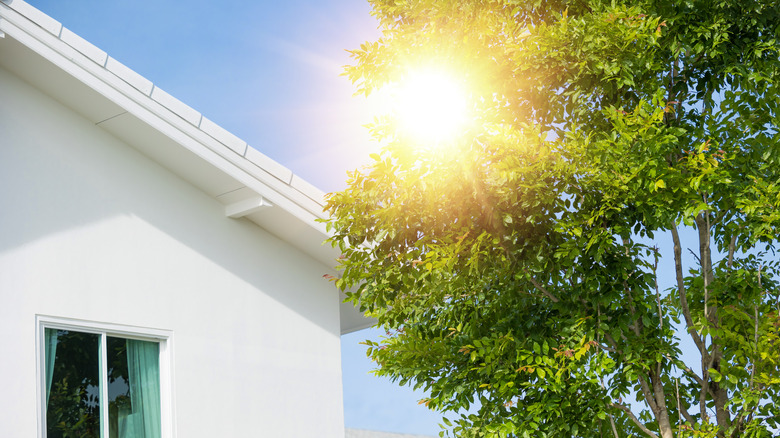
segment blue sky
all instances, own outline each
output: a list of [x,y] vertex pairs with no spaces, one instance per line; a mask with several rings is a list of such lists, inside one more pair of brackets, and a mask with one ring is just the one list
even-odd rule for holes
[[[346,172],[367,164],[369,154],[377,149],[362,126],[371,120],[371,111],[363,98],[352,97],[353,88],[346,78],[340,76],[342,66],[350,62],[346,49],[357,48],[362,42],[378,37],[376,25],[366,0],[204,1],[159,0],[149,1],[111,0],[26,0],[31,4],[148,79],[161,88],[243,139],[255,148],[289,168],[298,175],[326,192],[345,188]],[[364,331],[342,337],[346,426],[404,433],[437,435],[440,416],[416,404],[423,395],[367,374],[373,367],[359,341],[378,336],[378,331]]]
[[252,146],[289,168],[295,173],[325,191],[334,191],[345,187],[346,171],[364,165],[373,146],[363,125],[370,121],[363,98],[352,98],[353,86],[340,74],[350,59],[346,51],[379,34],[366,0],[336,0],[323,2],[302,0],[244,2],[240,1],[162,0],[143,2],[124,0],[27,0],[33,5],[182,101],[246,141]]

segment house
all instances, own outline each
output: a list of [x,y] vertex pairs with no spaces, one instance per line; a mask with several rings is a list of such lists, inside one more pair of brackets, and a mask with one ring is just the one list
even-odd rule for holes
[[0,0],[0,253],[0,394],[0,435],[11,437],[89,436],[124,437],[344,437],[339,335],[369,325],[323,276],[331,274],[338,254],[322,242],[327,236],[322,222],[322,193],[286,169],[22,0]]
[[359,429],[346,428],[345,438],[432,438],[432,437],[420,435],[414,435],[394,433],[383,432]]

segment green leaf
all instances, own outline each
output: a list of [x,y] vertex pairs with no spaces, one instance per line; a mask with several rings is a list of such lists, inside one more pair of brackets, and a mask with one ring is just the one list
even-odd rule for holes
[[711,378],[714,382],[719,382],[722,380],[723,376],[716,370],[712,368],[711,367],[708,371],[708,372]]

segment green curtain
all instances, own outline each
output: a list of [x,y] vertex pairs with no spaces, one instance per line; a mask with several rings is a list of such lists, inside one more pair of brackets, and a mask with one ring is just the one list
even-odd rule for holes
[[161,438],[161,410],[159,372],[159,343],[127,339],[128,374],[132,408],[132,413],[124,419],[125,427],[119,427],[125,431],[121,433],[120,438]]
[[46,328],[44,331],[45,333],[45,378],[46,399],[47,405],[51,391],[52,382],[58,338],[58,330]]

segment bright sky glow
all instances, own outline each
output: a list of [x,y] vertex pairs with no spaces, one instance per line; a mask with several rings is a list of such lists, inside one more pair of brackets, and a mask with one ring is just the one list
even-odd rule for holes
[[445,72],[432,69],[427,69],[421,71],[411,72],[401,83],[397,84],[393,99],[394,112],[400,124],[399,127],[403,133],[410,136],[413,140],[422,144],[436,146],[452,140],[465,129],[469,118],[467,95],[462,82],[453,76]]

